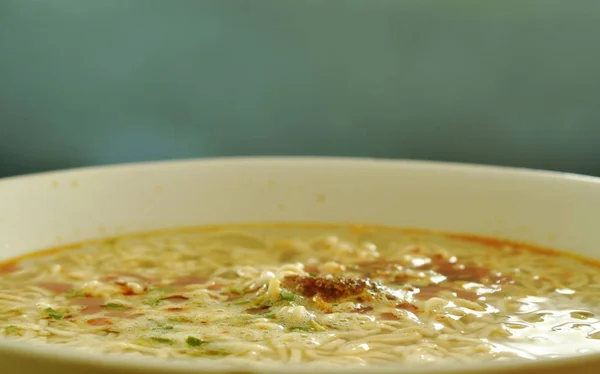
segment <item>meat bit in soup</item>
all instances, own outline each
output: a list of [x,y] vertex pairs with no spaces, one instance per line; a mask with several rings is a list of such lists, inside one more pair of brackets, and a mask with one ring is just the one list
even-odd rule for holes
[[99,244],[83,244],[76,250],[64,250],[19,261],[12,261],[0,266],[0,331],[6,338],[61,345],[101,353],[132,354],[197,360],[211,358],[228,362],[362,364],[412,363],[536,358],[600,350],[600,270],[594,264],[561,254],[497,241],[474,240],[457,236],[374,227],[293,225],[229,227],[194,232],[137,236],[110,240]]

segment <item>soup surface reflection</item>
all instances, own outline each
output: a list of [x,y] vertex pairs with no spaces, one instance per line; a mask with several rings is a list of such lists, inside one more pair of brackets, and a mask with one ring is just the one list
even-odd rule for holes
[[499,241],[433,233],[357,225],[309,225],[245,226],[210,228],[118,238],[4,263],[0,268],[0,334],[3,338],[59,345],[95,353],[145,355],[174,359],[215,360],[232,363],[325,363],[335,365],[409,363],[518,359],[524,360],[600,351],[600,268],[590,262],[563,254]]

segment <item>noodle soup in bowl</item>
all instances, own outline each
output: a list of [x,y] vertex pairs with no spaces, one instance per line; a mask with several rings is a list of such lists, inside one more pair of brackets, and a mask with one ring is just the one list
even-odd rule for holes
[[128,165],[65,171],[0,180],[0,358],[5,373],[190,373],[311,372],[488,373],[558,373],[569,369],[591,374],[600,362],[600,270],[596,223],[600,208],[600,182],[596,178],[548,172],[429,162],[319,158],[237,158]]

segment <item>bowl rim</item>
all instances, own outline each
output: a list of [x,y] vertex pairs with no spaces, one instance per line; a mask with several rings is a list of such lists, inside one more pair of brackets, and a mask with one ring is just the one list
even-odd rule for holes
[[[134,171],[152,171],[159,172],[166,169],[194,166],[203,167],[218,167],[248,164],[265,166],[270,165],[294,165],[299,166],[364,168],[369,167],[385,168],[391,171],[400,168],[427,170],[434,172],[441,170],[486,175],[527,178],[539,178],[551,181],[565,181],[576,184],[580,183],[597,185],[600,192],[600,177],[590,176],[566,172],[466,163],[422,160],[355,157],[290,156],[252,156],[248,157],[226,157],[202,158],[139,162],[81,167],[0,178],[0,197],[3,184],[34,182],[38,179],[51,177],[82,176],[96,174],[127,173]],[[0,354],[13,354],[21,359],[40,358],[50,361],[114,369],[125,369],[138,370],[157,369],[166,372],[173,370],[184,373],[213,372],[249,372],[280,373],[284,366],[287,373],[314,373],[316,366],[308,366],[304,364],[282,364],[241,367],[212,361],[196,360],[192,361],[176,360],[168,361],[151,357],[138,358],[125,355],[101,355],[69,350],[61,346],[35,344],[3,338],[0,342]],[[586,353],[572,356],[525,361],[476,362],[470,363],[413,367],[398,365],[368,368],[373,372],[384,373],[467,373],[485,370],[521,370],[589,363],[600,363],[600,353]],[[346,373],[363,373],[366,367],[335,368],[326,366],[329,372]]]
[[304,164],[338,166],[346,167],[350,166],[357,167],[370,166],[374,167],[395,168],[399,167],[417,169],[443,169],[466,172],[477,172],[485,174],[508,175],[527,177],[538,177],[554,179],[570,180],[600,183],[600,176],[594,176],[576,173],[533,168],[462,162],[399,158],[355,157],[320,156],[222,156],[220,157],[188,158],[119,163],[85,166],[52,170],[9,176],[0,178],[0,183],[6,183],[44,177],[63,176],[74,174],[94,174],[110,172],[124,172],[136,170],[146,171],[158,168],[163,169],[195,165],[212,166],[231,166],[237,164],[286,164],[299,165]]

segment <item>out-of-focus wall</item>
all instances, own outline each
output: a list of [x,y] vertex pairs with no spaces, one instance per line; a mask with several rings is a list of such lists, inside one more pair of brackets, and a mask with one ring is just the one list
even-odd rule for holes
[[487,163],[555,169],[600,175],[600,1],[568,1],[560,0],[446,1],[348,0],[344,1],[120,0],[0,0],[0,176],[66,167],[156,159],[234,155],[307,154],[417,158]]

